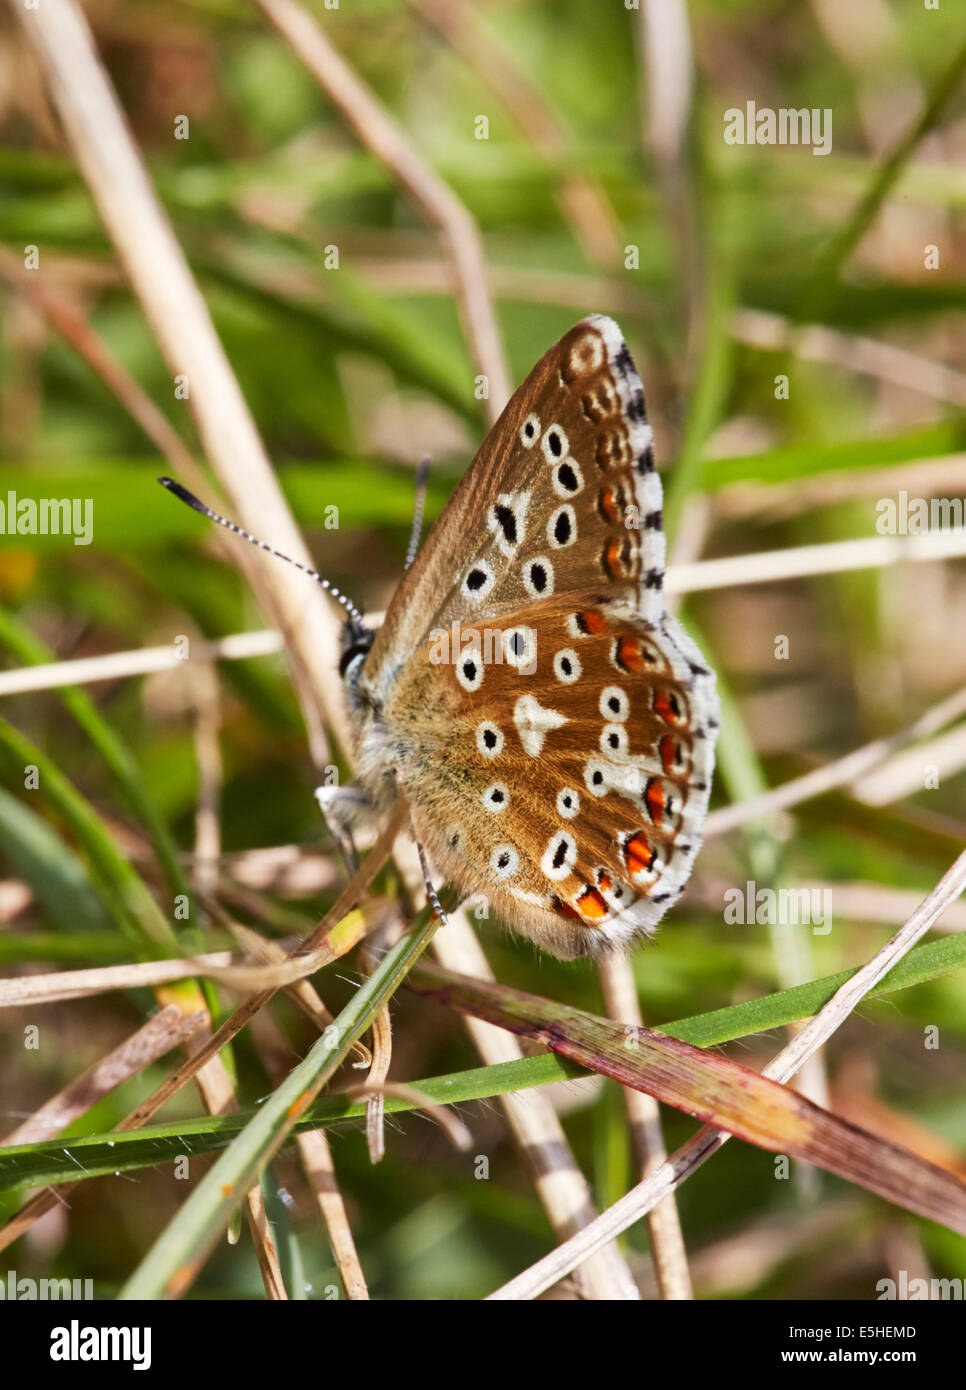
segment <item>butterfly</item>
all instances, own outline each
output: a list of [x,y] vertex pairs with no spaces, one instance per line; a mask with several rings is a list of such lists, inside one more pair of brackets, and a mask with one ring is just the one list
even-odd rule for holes
[[664,609],[662,498],[641,382],[618,326],[605,316],[591,315],[572,328],[538,362],[493,426],[392,599],[382,625],[375,633],[347,600],[340,661],[363,783],[382,805],[405,792],[414,833],[437,870],[469,897],[484,897],[507,926],[564,959],[621,948],[650,933],[684,889],[701,842],[712,777],[718,713],[714,676],[692,640]]

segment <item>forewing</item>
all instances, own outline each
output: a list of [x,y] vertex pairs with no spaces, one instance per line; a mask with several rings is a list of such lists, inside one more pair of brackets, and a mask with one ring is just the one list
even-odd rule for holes
[[642,385],[617,324],[602,316],[591,316],[575,326],[542,358],[512,398],[481,447],[398,590],[366,664],[370,683],[378,686],[380,672],[394,672],[425,635],[456,620],[468,624],[516,609],[557,592],[593,590],[609,593],[651,622],[661,619],[665,550],[661,519],[661,484],[655,469]]

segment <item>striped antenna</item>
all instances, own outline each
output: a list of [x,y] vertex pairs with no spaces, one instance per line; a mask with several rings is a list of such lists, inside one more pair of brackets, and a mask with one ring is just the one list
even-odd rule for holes
[[187,505],[216,523],[270,554],[291,564],[313,579],[343,607],[352,623],[362,625],[362,612],[329,581],[317,572],[268,545],[210,508],[184,487],[170,478],[162,476],[156,480]]
[[414,560],[418,551],[423,525],[430,461],[429,457],[424,457],[421,461],[417,471],[413,520],[410,538],[404,567],[407,572]]

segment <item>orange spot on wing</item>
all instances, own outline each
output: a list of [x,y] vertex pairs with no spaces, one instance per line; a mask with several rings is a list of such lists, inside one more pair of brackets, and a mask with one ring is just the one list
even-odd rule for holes
[[658,746],[662,764],[667,774],[676,764],[678,756],[678,749],[674,739],[670,735],[666,735],[661,738]]
[[665,795],[663,785],[656,779],[650,779],[645,792],[645,801],[652,820],[657,826],[662,822],[665,806]]
[[635,638],[629,635],[624,635],[619,638],[618,655],[618,661],[625,669],[633,671],[642,669],[645,664],[639,645]]
[[612,523],[616,523],[617,519],[617,514],[616,495],[613,488],[605,487],[602,491],[600,497],[600,506],[602,513],[606,519]]
[[676,716],[671,704],[671,695],[669,691],[663,689],[656,692],[653,703],[653,707],[660,717],[669,722],[673,721]]
[[616,539],[610,541],[605,549],[603,560],[605,566],[612,577],[620,577],[621,571],[620,551],[622,542]]
[[632,876],[648,870],[651,866],[653,859],[653,853],[646,837],[642,831],[638,831],[627,841],[624,847],[624,853],[628,871]]
[[605,618],[599,613],[593,610],[588,610],[579,615],[581,622],[588,633],[596,635],[604,631],[606,624]]
[[609,874],[604,871],[600,871],[597,876],[599,888],[605,893],[610,891],[612,887],[612,881]]
[[596,888],[588,887],[577,896],[576,903],[581,914],[586,918],[599,921],[607,915],[607,904]]

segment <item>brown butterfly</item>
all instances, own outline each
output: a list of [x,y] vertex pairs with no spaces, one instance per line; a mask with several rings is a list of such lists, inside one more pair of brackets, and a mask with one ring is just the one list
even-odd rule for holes
[[713,674],[678,623],[664,613],[662,499],[641,383],[616,323],[596,314],[578,323],[537,364],[494,425],[394,597],[381,628],[374,635],[348,601],[341,662],[364,782],[381,802],[405,789],[415,833],[440,873],[470,895],[483,895],[508,925],[563,959],[618,947],[650,932],[683,890],[697,852],[712,779],[718,711]]

